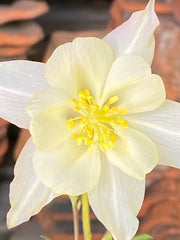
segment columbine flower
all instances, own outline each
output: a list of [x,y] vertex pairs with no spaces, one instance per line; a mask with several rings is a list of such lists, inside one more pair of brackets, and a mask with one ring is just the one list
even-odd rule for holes
[[29,128],[32,136],[26,144],[17,161],[15,168],[15,177],[11,185],[10,192],[11,209],[8,215],[8,226],[13,227],[27,220],[55,197],[62,194],[79,195],[88,192],[91,207],[99,219],[112,234],[114,238],[119,240],[124,239],[130,240],[138,228],[138,221],[136,217],[143,201],[145,184],[144,182],[145,174],[151,171],[158,163],[172,166],[180,167],[180,150],[179,146],[180,138],[180,104],[165,99],[165,92],[161,77],[151,74],[150,66],[154,52],[154,39],[153,32],[159,23],[153,9],[155,1],[151,0],[144,11],[134,13],[128,21],[110,33],[102,40],[95,38],[78,38],[57,48],[46,64],[27,61],[13,61],[0,64],[0,97],[1,101],[0,116],[22,128]]

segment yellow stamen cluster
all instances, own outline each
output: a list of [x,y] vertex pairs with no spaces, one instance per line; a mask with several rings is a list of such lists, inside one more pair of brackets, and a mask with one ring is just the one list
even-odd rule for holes
[[120,109],[116,106],[110,107],[110,106],[118,101],[118,96],[114,96],[109,99],[107,103],[106,103],[101,107],[96,103],[93,97],[87,89],[79,91],[78,94],[79,100],[73,99],[72,98],[71,102],[74,106],[74,111],[79,112],[81,115],[77,117],[67,120],[67,126],[70,131],[77,125],[82,126],[80,133],[77,133],[72,136],[73,139],[77,139],[77,144],[80,145],[84,142],[88,147],[89,154],[92,152],[92,144],[98,144],[99,148],[103,151],[113,148],[116,138],[115,134],[116,134],[115,130],[111,126],[111,124],[119,124],[123,128],[128,128],[128,122],[119,115],[126,115],[126,109]]

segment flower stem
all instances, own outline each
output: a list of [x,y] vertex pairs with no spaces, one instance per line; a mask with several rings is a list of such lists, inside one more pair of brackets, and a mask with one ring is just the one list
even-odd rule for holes
[[74,240],[78,240],[79,238],[79,223],[78,212],[79,210],[77,204],[78,206],[78,198],[80,197],[77,197],[69,196],[70,199],[72,204],[73,216],[74,233]]
[[79,236],[79,224],[78,215],[78,211],[77,206],[74,206],[72,207],[73,211],[73,217],[74,231],[74,240],[78,240]]
[[84,236],[84,240],[91,240],[91,229],[90,222],[89,207],[88,194],[86,193],[84,194],[82,194],[82,214],[83,228]]

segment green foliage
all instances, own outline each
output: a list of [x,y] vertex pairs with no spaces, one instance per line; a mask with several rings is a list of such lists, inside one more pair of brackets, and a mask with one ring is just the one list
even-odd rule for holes
[[144,234],[137,236],[132,239],[133,240],[148,240],[153,239],[153,237],[147,234]]
[[52,239],[46,236],[41,236],[41,238],[43,238],[45,240],[52,240]]
[[[144,234],[137,236],[132,239],[133,240],[149,240],[153,239],[153,237],[147,234]],[[111,234],[108,232],[103,236],[104,237],[100,240],[112,240],[113,239]],[[46,236],[41,236],[41,238],[43,238],[45,240],[52,240],[52,239]]]
[[113,240],[112,235],[108,232],[106,232],[106,233],[101,240]]

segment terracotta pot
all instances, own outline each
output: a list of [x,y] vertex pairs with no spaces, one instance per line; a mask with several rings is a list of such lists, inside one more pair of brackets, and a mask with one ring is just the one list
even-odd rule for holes
[[176,21],[180,24],[180,0],[167,0],[168,3],[171,7]]

